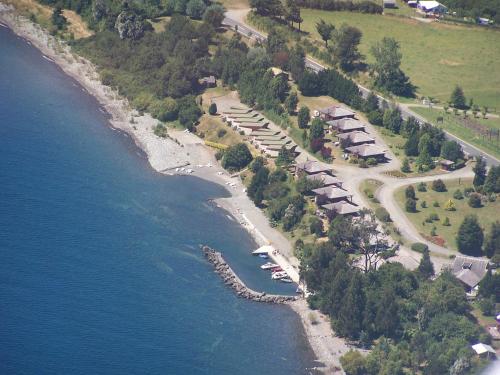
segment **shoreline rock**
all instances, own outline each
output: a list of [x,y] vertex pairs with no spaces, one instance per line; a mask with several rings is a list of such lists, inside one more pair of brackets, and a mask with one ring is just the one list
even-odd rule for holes
[[208,262],[214,266],[214,272],[219,274],[224,284],[234,290],[238,297],[258,302],[278,304],[285,304],[299,299],[295,296],[274,295],[263,292],[257,292],[249,288],[243,283],[224,259],[221,253],[213,249],[208,246],[200,245],[201,250],[208,261]]

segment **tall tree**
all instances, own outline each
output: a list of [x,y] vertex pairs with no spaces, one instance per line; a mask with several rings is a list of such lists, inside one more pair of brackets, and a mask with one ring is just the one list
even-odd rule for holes
[[417,270],[419,274],[425,278],[428,278],[434,275],[435,273],[433,264],[430,258],[430,253],[428,248],[427,247],[424,251],[418,267]]
[[410,134],[404,146],[406,155],[409,156],[418,156],[418,149],[419,139],[418,134],[419,133],[415,132]]
[[441,157],[456,162],[459,160],[464,158],[464,154],[462,150],[462,147],[456,142],[452,140],[450,141],[445,141],[442,146],[441,149]]
[[203,16],[203,20],[207,23],[214,27],[216,29],[220,27],[224,18],[224,11],[225,13],[224,7],[223,7],[219,4],[213,4],[208,7],[207,8]]
[[460,226],[456,237],[456,241],[458,249],[461,253],[476,256],[480,256],[482,253],[481,249],[483,244],[484,236],[483,232],[480,226],[476,215],[467,215]]
[[491,224],[490,229],[486,237],[484,249],[485,256],[492,258],[495,254],[500,254],[500,221],[497,221]]
[[377,304],[376,321],[376,325],[377,329],[380,333],[386,337],[390,338],[395,336],[400,323],[399,320],[399,308],[397,302],[397,297],[394,291],[394,288],[390,286],[386,286],[383,290],[380,298]]
[[310,131],[310,135],[311,139],[322,139],[324,136],[324,127],[323,122],[320,118],[315,118],[312,122]]
[[450,99],[451,104],[456,108],[461,109],[467,108],[466,107],[466,99],[463,90],[460,86],[457,85],[452,92]]
[[399,107],[397,107],[393,109],[386,109],[384,113],[383,120],[383,125],[394,133],[399,134],[402,126],[403,122],[401,115],[401,111],[400,111]]
[[358,338],[362,328],[363,318],[363,314],[365,303],[365,299],[363,285],[363,278],[360,272],[354,272],[352,276],[348,287],[345,293],[344,301],[341,307],[336,321],[335,326],[340,335],[355,339]]
[[325,46],[328,47],[328,42],[331,38],[334,30],[335,30],[335,26],[334,25],[330,23],[326,23],[322,18],[320,21],[316,23],[316,29],[318,33],[321,37],[324,42],[325,42]]
[[294,114],[298,103],[298,97],[296,92],[294,91],[292,91],[288,96],[286,99],[284,104],[285,104],[286,109],[289,114]]
[[292,78],[297,82],[301,79],[304,73],[305,69],[305,53],[303,49],[299,44],[290,50],[289,57],[289,67]]
[[310,120],[310,111],[308,107],[304,106],[302,106],[299,111],[298,116],[298,125],[300,129],[304,129],[308,127],[307,126]]
[[264,197],[264,191],[268,183],[269,170],[265,167],[260,167],[257,171],[253,177],[247,191],[248,195],[257,206],[261,204]]
[[394,38],[384,37],[382,40],[371,47],[371,52],[375,59],[375,62],[372,66],[372,70],[375,75],[375,84],[380,87],[385,89],[397,95],[409,96],[413,95],[414,88],[410,83],[408,77],[404,74],[400,68],[402,56],[399,44]]
[[500,193],[500,166],[492,166],[488,172],[484,185],[484,191],[488,193]]
[[350,26],[343,25],[337,33],[333,50],[335,58],[338,60],[341,68],[346,71],[352,71],[355,67],[355,65],[362,57],[358,49],[362,36],[362,32],[358,28]]
[[473,185],[476,187],[484,185],[486,178],[486,163],[484,159],[480,156],[476,156],[476,163],[473,169],[474,174]]

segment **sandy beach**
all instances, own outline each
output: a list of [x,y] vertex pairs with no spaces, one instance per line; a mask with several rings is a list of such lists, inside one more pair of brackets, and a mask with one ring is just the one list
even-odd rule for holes
[[[141,115],[129,106],[128,101],[120,97],[117,92],[101,83],[96,67],[89,61],[73,54],[67,44],[54,38],[41,28],[24,17],[17,15],[13,9],[0,2],[0,22],[40,50],[46,58],[52,61],[98,100],[103,110],[110,114],[110,126],[128,133],[146,154],[152,168],[160,173],[167,174],[189,174],[222,185],[231,193],[231,197],[215,199],[217,205],[228,212],[252,235],[259,246],[271,245],[278,251],[271,258],[289,272],[293,280],[298,281],[299,261],[293,255],[293,248],[283,234],[271,227],[268,220],[262,211],[255,206],[245,193],[245,189],[239,178],[233,178],[219,166],[215,159],[213,150],[204,145],[203,141],[193,134],[178,130],[168,130],[169,138],[160,138],[153,133],[153,128],[159,122],[147,114]],[[350,349],[345,341],[334,336],[330,326],[329,319],[318,312],[310,310],[304,299],[291,304],[291,308],[299,314],[309,341],[321,368],[328,373],[341,373],[339,357]]]

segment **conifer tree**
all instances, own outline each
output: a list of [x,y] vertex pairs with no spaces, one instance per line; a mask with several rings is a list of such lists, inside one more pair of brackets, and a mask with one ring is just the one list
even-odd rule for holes
[[352,276],[346,292],[344,300],[339,312],[336,322],[336,330],[342,335],[353,339],[358,338],[362,328],[363,316],[365,301],[363,286],[363,279],[360,272],[355,272]]
[[484,185],[486,178],[486,163],[482,157],[478,156],[476,159],[476,163],[473,169],[474,173],[473,185],[476,187]]
[[424,251],[418,267],[417,269],[419,274],[423,276],[424,278],[428,278],[434,275],[435,273],[433,265],[430,258],[430,253],[428,248],[427,247]]

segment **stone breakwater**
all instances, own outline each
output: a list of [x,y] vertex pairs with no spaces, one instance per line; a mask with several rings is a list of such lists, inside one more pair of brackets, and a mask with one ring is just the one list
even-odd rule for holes
[[223,258],[221,253],[207,246],[199,245],[204,255],[207,259],[214,267],[216,273],[220,275],[225,284],[232,288],[239,297],[258,302],[281,304],[297,300],[296,296],[271,295],[263,292],[257,292],[245,286],[245,285],[226,262]]

